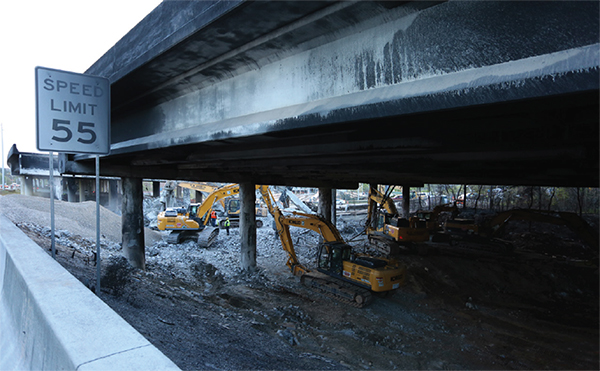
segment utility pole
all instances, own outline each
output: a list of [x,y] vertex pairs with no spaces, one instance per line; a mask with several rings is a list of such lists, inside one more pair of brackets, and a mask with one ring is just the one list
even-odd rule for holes
[[1,143],[2,159],[2,164],[1,162],[2,170],[2,190],[5,190],[5,167],[4,162],[5,164],[4,157],[4,150],[3,131],[3,125],[4,124],[0,123],[0,139]]

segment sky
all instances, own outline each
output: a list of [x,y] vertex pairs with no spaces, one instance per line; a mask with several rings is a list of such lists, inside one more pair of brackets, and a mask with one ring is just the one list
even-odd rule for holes
[[79,73],[84,72],[159,4],[162,0],[1,0],[0,5],[0,122],[3,128],[4,166],[6,167],[7,154],[14,143],[20,152],[39,152],[36,147],[35,96],[35,66],[44,67]]

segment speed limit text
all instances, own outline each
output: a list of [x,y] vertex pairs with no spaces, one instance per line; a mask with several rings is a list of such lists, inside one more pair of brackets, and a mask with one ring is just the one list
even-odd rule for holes
[[[50,78],[44,79],[44,84],[43,88],[48,91],[53,91],[83,96],[94,97],[99,97],[103,96],[104,92],[102,88],[98,86],[77,83],[60,80],[54,80]],[[93,116],[97,107],[97,104],[77,102],[73,100],[60,100],[50,99],[50,108],[52,111],[73,113],[88,115],[88,114]]]

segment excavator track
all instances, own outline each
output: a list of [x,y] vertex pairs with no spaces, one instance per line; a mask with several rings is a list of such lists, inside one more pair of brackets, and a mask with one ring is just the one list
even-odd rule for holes
[[219,233],[219,228],[217,227],[209,227],[207,226],[198,234],[197,243],[199,247],[208,248],[214,241],[217,237]]
[[179,231],[171,231],[167,237],[167,243],[172,244],[177,244],[180,242],[181,238],[181,232]]
[[396,243],[386,238],[382,235],[377,232],[369,237],[369,242],[378,250],[382,253],[391,256],[396,256],[400,254],[401,250],[400,246]]
[[167,238],[167,243],[172,244],[178,244],[186,240],[190,239],[196,242],[199,245],[197,246],[206,248],[210,246],[214,241],[217,237],[219,233],[219,228],[215,227],[207,227],[200,231],[191,231],[187,230],[183,231],[171,231]]
[[368,305],[372,300],[372,295],[370,290],[324,275],[318,274],[314,272],[303,274],[300,278],[302,284],[310,288],[337,300],[357,308],[362,308]]

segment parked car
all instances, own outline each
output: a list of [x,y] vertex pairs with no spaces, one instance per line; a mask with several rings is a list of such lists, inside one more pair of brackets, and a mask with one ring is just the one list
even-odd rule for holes
[[336,201],[336,209],[338,210],[342,210],[347,211],[348,209],[348,203],[346,200],[338,199]]

